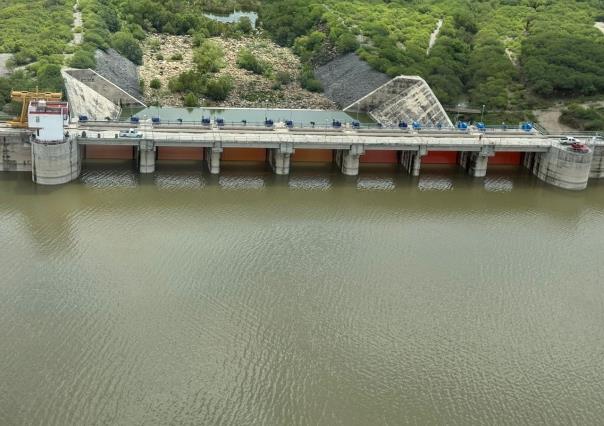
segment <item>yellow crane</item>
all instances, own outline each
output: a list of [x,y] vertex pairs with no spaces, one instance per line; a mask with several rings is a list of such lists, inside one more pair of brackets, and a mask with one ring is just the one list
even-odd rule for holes
[[11,91],[11,100],[13,101],[22,103],[21,114],[13,120],[8,121],[7,124],[12,127],[21,128],[26,128],[28,124],[28,109],[30,101],[35,100],[58,101],[62,100],[62,93],[58,92],[39,92],[36,88],[36,92],[24,91]]

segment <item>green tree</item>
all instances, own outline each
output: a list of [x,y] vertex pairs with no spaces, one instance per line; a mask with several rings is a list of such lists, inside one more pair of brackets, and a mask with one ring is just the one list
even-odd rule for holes
[[141,65],[142,63],[143,52],[139,45],[139,41],[135,39],[131,33],[123,31],[121,31],[114,34],[111,39],[111,43],[114,48],[120,53],[137,65]]
[[94,69],[96,66],[96,61],[93,53],[87,50],[81,49],[76,51],[70,61],[70,66],[74,68],[86,69],[87,68]]
[[210,73],[215,73],[225,66],[224,57],[224,53],[218,44],[210,40],[205,40],[200,47],[194,50],[193,61],[195,64],[199,73],[203,74]]
[[198,99],[196,95],[190,92],[184,96],[183,102],[185,107],[195,107],[199,106],[198,101]]
[[245,34],[248,34],[252,32],[254,28],[253,27],[252,23],[249,17],[245,16],[240,18],[237,24],[237,29]]
[[217,78],[213,78],[208,81],[206,86],[205,95],[209,98],[216,101],[221,101],[225,100],[233,87],[233,83],[231,78],[227,76],[222,76]]

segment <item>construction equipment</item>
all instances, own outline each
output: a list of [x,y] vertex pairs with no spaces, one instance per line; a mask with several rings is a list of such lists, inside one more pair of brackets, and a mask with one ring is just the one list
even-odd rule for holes
[[36,88],[36,92],[24,91],[11,91],[11,100],[13,101],[22,103],[21,114],[13,120],[8,121],[7,124],[12,127],[19,128],[27,128],[28,124],[28,111],[29,103],[33,100],[60,101],[62,98],[62,93],[58,92],[39,92]]

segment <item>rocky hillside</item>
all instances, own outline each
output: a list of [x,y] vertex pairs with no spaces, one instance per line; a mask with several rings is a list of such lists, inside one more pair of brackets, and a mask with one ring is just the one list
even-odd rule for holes
[[[239,38],[231,38],[217,37],[210,39],[224,50],[226,66],[217,75],[227,75],[233,78],[234,86],[227,99],[211,105],[229,107],[264,107],[268,105],[275,108],[305,108],[328,109],[335,108],[335,104],[324,95],[303,90],[297,81],[300,67],[299,59],[287,48],[280,47],[271,41],[260,36],[250,36]],[[156,34],[148,37],[144,47],[143,64],[140,68],[140,77],[146,83],[145,99],[148,104],[159,103],[165,106],[183,106],[181,95],[171,93],[168,88],[168,81],[185,71],[193,69],[193,43],[191,37]],[[290,74],[291,82],[280,87],[276,87],[273,80],[263,75],[258,75],[240,68],[236,65],[238,53],[243,49],[249,50],[260,60],[269,64],[273,73],[284,72]],[[156,90],[148,87],[152,79],[159,79],[162,88]],[[210,104],[207,100],[201,99],[202,104]]]

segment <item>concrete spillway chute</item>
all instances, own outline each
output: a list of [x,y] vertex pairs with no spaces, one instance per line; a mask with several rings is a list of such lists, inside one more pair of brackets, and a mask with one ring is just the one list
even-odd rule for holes
[[412,123],[413,121],[420,123],[424,126],[433,127],[440,125],[444,127],[454,127],[440,102],[427,83],[420,76],[399,76],[384,84],[345,108],[344,111],[351,113],[363,113],[368,114],[378,122],[387,126],[395,126],[402,122]]
[[68,99],[71,106],[71,117],[76,118],[80,115],[86,115],[88,119],[101,121],[108,118],[112,119],[116,119],[120,116],[122,106],[146,108],[144,103],[127,92],[95,71],[90,69],[64,69],[61,71],[64,80]]

